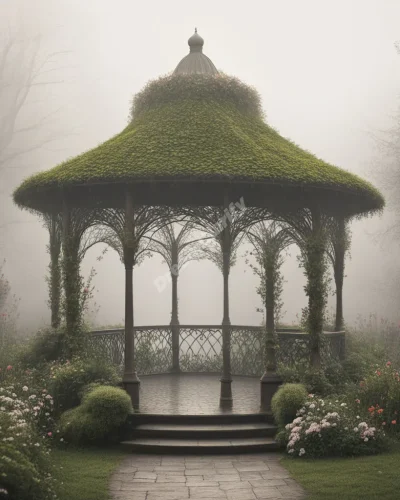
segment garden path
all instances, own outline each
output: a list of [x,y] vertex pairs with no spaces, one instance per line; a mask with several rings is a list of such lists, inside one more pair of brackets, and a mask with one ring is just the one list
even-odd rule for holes
[[272,453],[260,453],[248,455],[214,455],[200,456],[188,455],[182,456],[133,454],[126,458],[113,475],[110,485],[110,493],[113,500],[182,500],[186,499],[199,500],[256,500],[273,499],[298,500],[306,497],[305,493],[301,486],[293,480],[287,470],[279,463],[280,455]]

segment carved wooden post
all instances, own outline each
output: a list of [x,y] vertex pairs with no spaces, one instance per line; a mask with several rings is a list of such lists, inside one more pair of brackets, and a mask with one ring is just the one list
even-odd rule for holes
[[51,324],[52,328],[57,329],[59,328],[61,321],[61,314],[60,310],[61,306],[61,279],[60,256],[61,250],[60,227],[60,220],[58,214],[52,214],[48,228],[49,232],[50,273],[49,282],[50,302],[51,314]]
[[139,395],[140,381],[137,375],[135,362],[134,341],[134,320],[133,297],[133,272],[135,248],[135,234],[133,205],[131,192],[126,189],[125,198],[125,230],[124,253],[125,277],[125,348],[124,365],[123,384],[125,389],[131,397],[133,408],[139,408]]
[[232,395],[231,356],[231,325],[229,313],[229,283],[230,261],[232,245],[230,227],[231,222],[229,217],[227,217],[229,209],[229,204],[228,191],[224,192],[224,205],[225,217],[222,222],[224,225],[222,236],[223,270],[223,310],[222,333],[222,338],[223,344],[222,348],[223,356],[223,372],[221,380],[221,386],[220,401],[221,405],[232,404]]
[[171,270],[172,292],[172,306],[171,317],[172,347],[172,372],[176,373],[180,373],[179,351],[180,347],[180,331],[178,315],[178,288],[179,266],[179,259],[177,242],[173,241],[171,249],[171,264],[172,262]]

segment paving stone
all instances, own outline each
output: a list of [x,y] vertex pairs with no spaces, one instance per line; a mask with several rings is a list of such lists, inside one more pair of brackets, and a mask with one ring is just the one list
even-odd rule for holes
[[222,490],[218,487],[190,487],[189,490],[191,499],[202,498],[227,498],[227,496],[226,492]]
[[264,499],[272,499],[285,498],[282,494],[277,488],[278,487],[271,487],[269,488],[254,488],[253,491],[257,499],[263,500]]
[[110,482],[109,489],[112,500],[262,500],[266,499],[298,500],[306,497],[305,493],[301,486],[291,478],[289,474],[279,462],[279,456],[261,453],[237,457],[211,456],[158,456],[134,455],[127,457],[113,475]]

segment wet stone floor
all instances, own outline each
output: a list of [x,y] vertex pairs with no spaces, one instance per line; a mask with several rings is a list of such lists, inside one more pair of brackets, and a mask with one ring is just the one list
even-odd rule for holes
[[182,500],[186,499],[199,500],[223,499],[228,500],[299,499],[306,498],[304,490],[292,479],[287,471],[279,464],[279,455],[262,453],[249,455],[175,456],[139,455],[134,454],[125,459],[112,477],[110,484],[110,495],[113,500]]
[[222,410],[219,405],[220,391],[220,375],[206,374],[164,374],[160,375],[150,375],[141,377],[139,413],[186,415],[213,415],[223,413],[245,414],[256,413],[260,412],[260,383],[259,378],[234,376],[232,384],[233,404],[231,408]]

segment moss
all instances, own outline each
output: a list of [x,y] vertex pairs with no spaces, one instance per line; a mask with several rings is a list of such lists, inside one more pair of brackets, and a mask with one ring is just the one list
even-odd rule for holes
[[373,186],[356,176],[322,161],[281,136],[263,121],[257,95],[253,90],[236,80],[225,77],[196,78],[179,75],[165,78],[148,85],[134,100],[132,121],[122,132],[99,146],[48,171],[35,175],[24,182],[13,194],[17,204],[34,208],[47,188],[55,189],[82,184],[117,182],[132,182],[142,180],[215,180],[261,182],[295,185],[301,187],[309,186],[349,191],[369,200],[367,204],[369,210],[380,209],[385,204],[382,196]]

